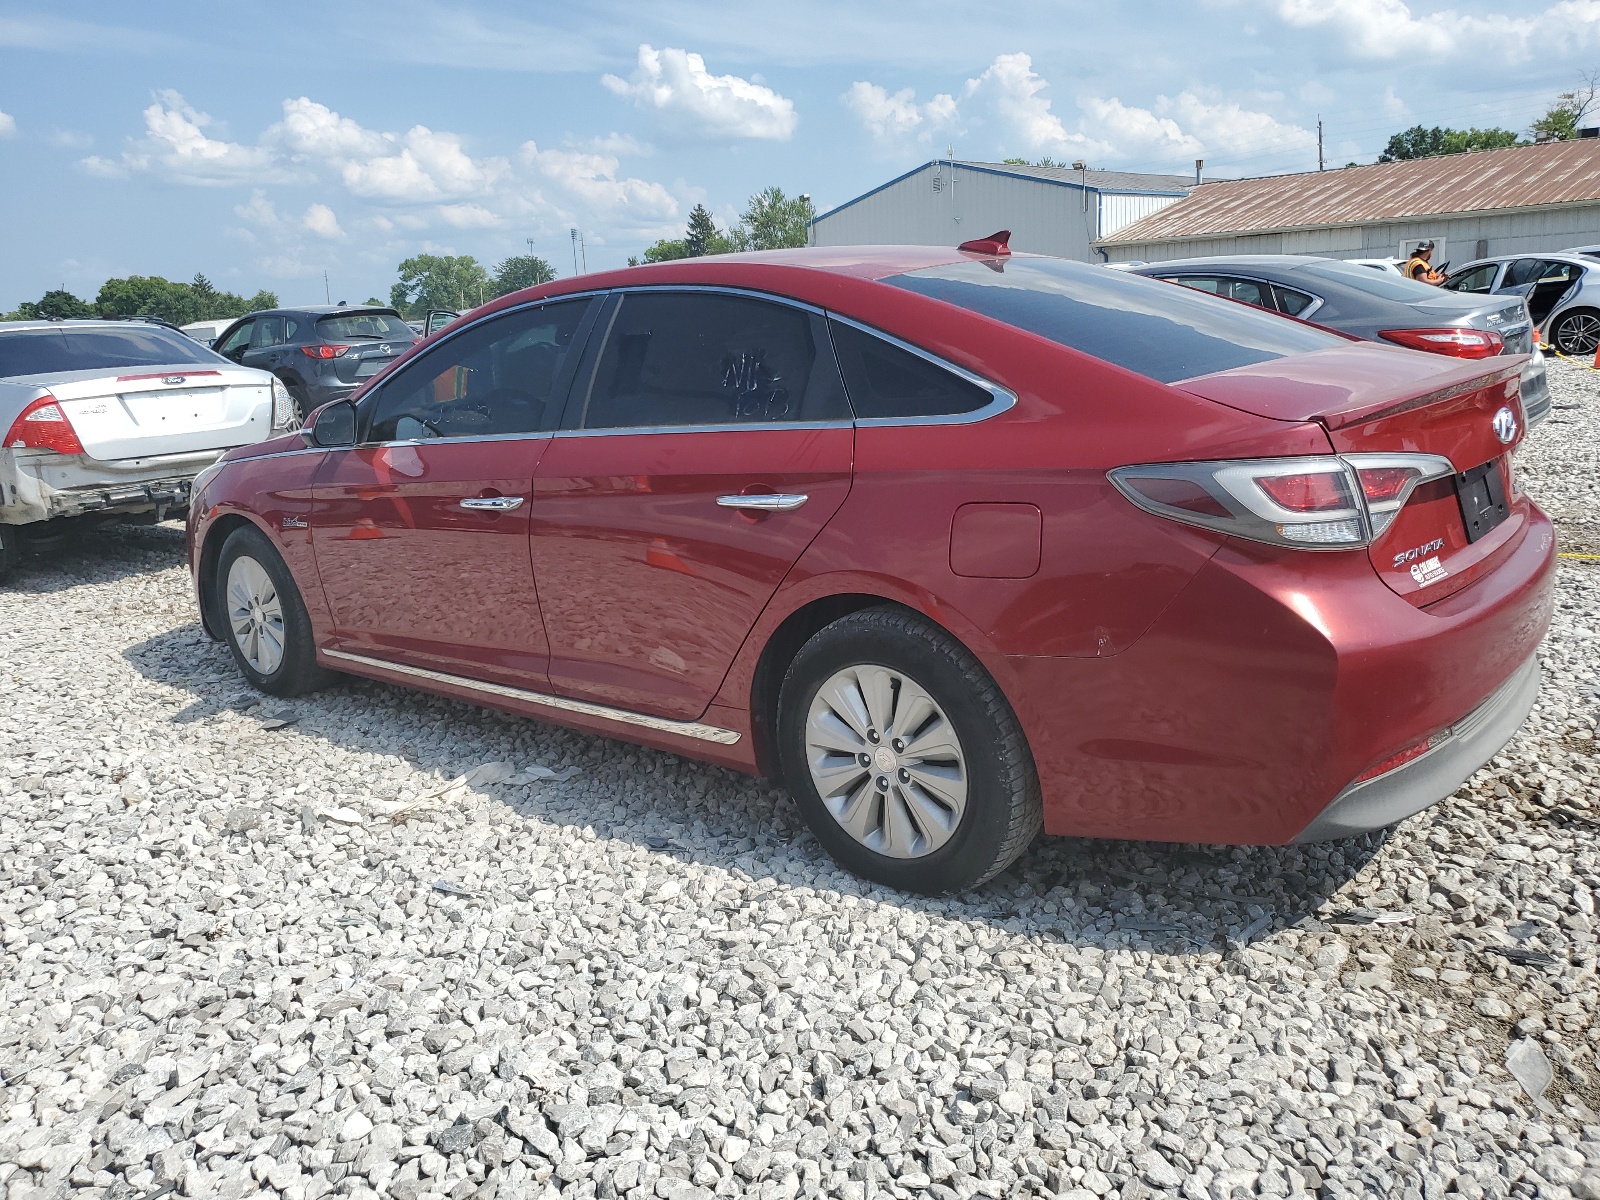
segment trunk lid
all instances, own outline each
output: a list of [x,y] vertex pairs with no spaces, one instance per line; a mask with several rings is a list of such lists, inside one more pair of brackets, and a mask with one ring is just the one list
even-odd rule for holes
[[[1527,522],[1528,502],[1515,486],[1510,456],[1526,432],[1519,392],[1523,354],[1468,361],[1370,344],[1359,344],[1258,364],[1173,385],[1231,407],[1286,421],[1319,421],[1339,453],[1426,453],[1449,459],[1455,474],[1420,486],[1368,551],[1375,570],[1391,589],[1418,606],[1435,603],[1491,571]],[[1516,425],[1508,441],[1502,441],[1495,418],[1508,409]]]
[[55,396],[89,457],[103,461],[215,451],[259,441],[270,436],[272,415],[271,378],[262,371],[226,366],[198,368],[193,363],[169,367],[140,367],[114,371],[82,371],[37,378],[37,383]]

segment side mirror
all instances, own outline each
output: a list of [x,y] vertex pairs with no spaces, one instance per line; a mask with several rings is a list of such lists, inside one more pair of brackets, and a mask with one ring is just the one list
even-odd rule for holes
[[459,314],[455,312],[446,310],[434,310],[427,313],[424,324],[424,338],[444,328],[458,318]]
[[341,400],[326,405],[315,412],[312,424],[302,430],[302,437],[309,446],[328,448],[354,445],[356,440],[356,407],[350,400]]

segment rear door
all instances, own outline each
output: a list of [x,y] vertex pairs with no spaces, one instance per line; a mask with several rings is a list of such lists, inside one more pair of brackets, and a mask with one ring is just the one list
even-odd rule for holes
[[383,661],[399,661],[472,678],[543,690],[547,646],[528,548],[533,473],[547,447],[597,302],[584,298],[510,311],[465,327],[410,363],[361,403],[362,444],[330,452],[315,485],[312,525],[316,562],[341,649]]
[[534,476],[530,545],[550,642],[550,684],[558,693],[673,719],[703,714],[746,636],[786,573],[844,500],[851,483],[854,428],[825,325],[819,313],[750,295],[712,290],[641,289],[613,298],[603,319],[605,338],[575,386],[565,420]]

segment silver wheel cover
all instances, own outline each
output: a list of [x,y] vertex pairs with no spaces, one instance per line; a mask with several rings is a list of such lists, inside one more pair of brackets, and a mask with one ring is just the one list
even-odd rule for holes
[[226,600],[229,624],[236,644],[248,664],[261,675],[272,675],[284,659],[285,632],[282,603],[270,576],[258,561],[247,555],[241,555],[230,565],[226,583]]
[[1557,337],[1558,347],[1562,352],[1574,355],[1593,353],[1600,345],[1600,320],[1588,314],[1580,314],[1561,320]]
[[811,778],[825,807],[845,832],[866,848],[890,858],[913,859],[929,855],[945,845],[961,823],[967,800],[968,783],[964,752],[951,722],[926,689],[902,672],[874,664],[844,668],[825,681],[811,702],[805,729],[806,756]]

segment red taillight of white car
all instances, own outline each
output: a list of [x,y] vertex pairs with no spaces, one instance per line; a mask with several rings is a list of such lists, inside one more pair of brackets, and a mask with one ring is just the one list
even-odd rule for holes
[[1457,327],[1400,329],[1381,331],[1378,337],[1409,348],[1467,359],[1478,359],[1496,356],[1503,351],[1503,339],[1495,332]]
[[1264,543],[1316,550],[1363,548],[1383,533],[1418,485],[1454,473],[1449,459],[1429,454],[1349,454],[1341,456],[1156,464],[1121,467],[1108,472],[1111,482],[1135,505],[1156,515]]
[[29,449],[48,450],[63,454],[83,455],[84,449],[70,421],[54,396],[47,393],[29,404],[13,422],[4,440],[4,447],[11,449]]

